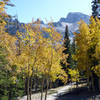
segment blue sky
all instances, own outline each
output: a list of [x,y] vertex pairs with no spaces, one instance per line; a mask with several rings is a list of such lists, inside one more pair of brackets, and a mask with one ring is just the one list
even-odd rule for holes
[[38,18],[42,19],[44,22],[46,18],[49,22],[50,21],[52,17],[53,21],[57,21],[62,17],[66,17],[69,12],[81,12],[85,14],[91,15],[91,1],[93,0],[11,0],[12,3],[15,4],[15,7],[9,7],[7,11],[8,13],[12,15],[16,15],[17,13],[19,21],[22,22],[26,22],[24,23],[31,22],[31,21],[33,17],[35,21]]

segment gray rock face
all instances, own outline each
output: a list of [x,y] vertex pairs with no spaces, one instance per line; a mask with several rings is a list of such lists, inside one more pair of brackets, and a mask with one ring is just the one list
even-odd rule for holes
[[[79,27],[78,23],[81,19],[82,20],[86,22],[88,25],[90,16],[87,15],[79,12],[72,12],[68,14],[66,18],[61,18],[58,22],[54,23],[55,28],[56,26],[57,31],[61,32],[64,37],[65,28],[67,24],[68,26],[71,39],[73,36],[73,34],[71,33],[78,31],[78,25]],[[56,25],[55,26],[55,24],[56,24]]]
[[58,21],[61,22],[74,23],[76,23],[82,19],[83,20],[87,23],[89,23],[89,16],[85,14],[78,12],[72,12],[68,14],[66,18],[62,18]]
[[74,13],[69,13],[66,20],[68,23],[76,23],[82,19],[83,20],[87,23],[89,23],[89,16],[78,12]]

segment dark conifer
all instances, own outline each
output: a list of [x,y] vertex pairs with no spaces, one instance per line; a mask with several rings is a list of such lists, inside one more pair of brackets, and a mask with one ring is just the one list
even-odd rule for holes
[[92,15],[95,19],[96,15],[100,20],[100,0],[93,0],[92,3]]

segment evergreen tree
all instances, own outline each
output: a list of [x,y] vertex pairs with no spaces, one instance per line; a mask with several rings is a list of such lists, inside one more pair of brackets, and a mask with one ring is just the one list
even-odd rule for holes
[[75,42],[75,38],[73,38],[73,41],[71,45],[71,69],[75,69],[76,67],[76,63],[78,63],[74,60],[74,56],[76,52],[76,47]]
[[[67,68],[68,68],[72,67],[70,66],[71,62],[71,46],[69,37],[68,26],[66,26],[65,32],[64,43],[65,51],[64,49],[63,53],[68,54],[68,59],[67,57],[66,61],[68,64]],[[66,71],[66,66],[65,65],[63,66]]]
[[70,53],[72,53],[71,49],[71,45],[69,37],[68,27],[67,25],[65,31],[64,44],[64,48],[65,48],[63,52],[66,56],[67,53],[68,57],[66,59],[67,65],[63,63],[61,63],[63,67],[63,68],[66,72],[68,75],[68,83],[70,81],[70,77],[69,70],[72,66],[72,54]]
[[92,3],[92,15],[95,19],[96,15],[100,20],[100,0],[93,0]]
[[13,81],[15,80],[16,68],[16,66],[10,66],[8,63],[7,59],[6,58],[7,54],[5,48],[1,47],[0,48],[0,100],[10,100],[15,99],[13,100],[17,99],[17,96],[22,96],[23,94],[23,82],[21,77],[21,73],[19,76],[18,74],[17,81],[18,82]]

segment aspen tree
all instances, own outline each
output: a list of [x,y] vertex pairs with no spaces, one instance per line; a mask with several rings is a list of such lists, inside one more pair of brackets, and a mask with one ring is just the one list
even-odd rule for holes
[[60,63],[62,58],[62,57],[65,58],[65,59],[64,59],[63,59],[66,64],[66,61],[66,57],[68,57],[68,55],[65,55],[61,52],[63,52],[64,48],[61,43],[62,43],[62,38],[60,34],[60,33],[57,32],[54,27],[50,22],[49,24],[49,28],[44,28],[45,32],[47,32],[49,35],[49,39],[48,43],[49,41],[48,47],[49,45],[48,49],[45,50],[48,50],[44,53],[46,54],[47,51],[47,57],[46,56],[47,61],[45,62],[48,62],[47,65],[48,68],[47,71],[48,72],[46,76],[47,86],[46,92],[45,95],[45,100],[47,99],[47,92],[50,80],[53,81],[57,80],[55,79],[60,79],[66,82],[67,78],[67,76],[63,69],[62,68]]
[[80,71],[86,71],[86,74],[88,78],[88,85],[89,83],[89,78],[91,74],[91,70],[89,69],[91,69],[90,60],[88,59],[90,59],[88,55],[88,50],[90,46],[90,31],[88,26],[85,22],[81,20],[79,24],[79,32],[81,33],[76,33],[75,36],[76,45],[77,47],[76,52],[77,66]]

